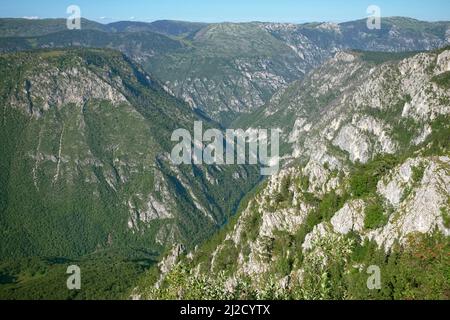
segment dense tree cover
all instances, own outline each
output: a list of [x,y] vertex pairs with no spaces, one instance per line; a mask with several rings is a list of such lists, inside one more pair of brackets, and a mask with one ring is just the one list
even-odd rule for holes
[[[155,262],[157,257],[152,253],[139,250],[131,250],[131,247],[113,250],[103,250],[78,259],[54,258],[23,258],[11,260],[3,260],[0,264],[0,299],[33,299],[81,300],[90,299],[128,299],[139,277]],[[66,269],[73,264],[79,266],[81,271],[81,290],[68,290],[66,283],[69,276]]]
[[355,249],[352,259],[360,263],[366,268],[370,265],[378,265],[381,269],[381,290],[368,290],[363,280],[367,279],[367,275],[362,273],[354,272],[350,276],[351,282],[348,281],[350,292],[354,292],[351,297],[364,299],[368,298],[385,299],[441,299],[448,300],[450,296],[450,258],[448,254],[450,247],[450,243],[447,237],[438,232],[432,234],[419,234],[411,235],[408,242],[405,246],[396,245],[388,255],[378,249],[376,244],[366,242]]

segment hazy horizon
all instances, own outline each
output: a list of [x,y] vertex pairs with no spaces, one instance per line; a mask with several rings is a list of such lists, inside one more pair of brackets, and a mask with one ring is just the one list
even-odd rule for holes
[[[84,19],[95,22],[105,25],[121,22],[140,23],[152,23],[160,21],[171,21],[191,23],[215,24],[228,23],[274,23],[297,24],[324,23],[333,23],[340,24],[348,22],[363,20],[367,19],[367,17],[355,18],[355,19],[339,21],[322,20],[300,21],[276,21],[260,20],[238,21],[225,21],[227,20],[210,22],[200,21],[183,20],[171,19],[164,18],[150,21],[138,20],[123,20],[105,21],[87,18],[88,17],[81,17]],[[46,18],[22,17],[0,16],[0,19],[20,19],[33,21],[42,20],[64,20],[68,17],[48,17]],[[450,21],[450,17],[448,20],[423,20],[412,17],[406,16],[386,16],[381,19],[404,18],[411,19],[423,22],[435,23],[442,22],[446,22]]]
[[126,3],[115,0],[104,1],[100,0],[95,2],[83,0],[63,0],[56,2],[49,0],[43,0],[38,3],[30,0],[20,0],[12,2],[0,0],[2,7],[1,18],[21,18],[54,19],[67,17],[66,8],[71,5],[78,5],[81,9],[81,14],[83,18],[105,24],[121,21],[146,22],[152,22],[162,20],[169,20],[208,23],[215,23],[228,22],[235,23],[256,22],[300,23],[317,22],[326,22],[339,23],[363,19],[368,16],[367,9],[371,4],[380,7],[382,17],[407,17],[423,21],[433,22],[450,20],[450,2],[445,0],[428,0],[425,8],[422,1],[416,0],[409,1],[403,0],[341,0],[282,0],[278,1],[268,0],[239,0],[217,1],[193,0],[188,2],[179,0],[155,0],[149,1],[137,0]]

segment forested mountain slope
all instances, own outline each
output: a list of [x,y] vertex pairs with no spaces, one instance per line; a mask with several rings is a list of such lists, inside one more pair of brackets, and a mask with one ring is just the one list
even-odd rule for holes
[[[92,252],[98,248],[117,246],[141,246],[157,251],[174,242],[194,245],[206,238],[231,215],[239,200],[258,178],[256,171],[240,167],[173,166],[169,158],[173,144],[170,140],[173,130],[180,128],[192,130],[194,120],[204,120],[207,127],[209,121],[194,113],[183,103],[169,95],[139,67],[120,53],[107,50],[62,50],[0,55],[2,108],[0,125],[1,135],[1,171],[0,216],[2,227],[0,257],[43,255],[73,257]],[[236,176],[249,178],[239,180]]]

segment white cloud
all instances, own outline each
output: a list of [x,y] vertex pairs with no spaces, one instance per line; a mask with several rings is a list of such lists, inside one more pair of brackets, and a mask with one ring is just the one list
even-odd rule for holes
[[37,16],[26,16],[22,17],[23,19],[34,20],[41,19]]

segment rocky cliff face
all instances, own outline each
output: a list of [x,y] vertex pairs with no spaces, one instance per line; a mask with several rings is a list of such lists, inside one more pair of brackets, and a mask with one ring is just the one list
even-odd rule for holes
[[285,149],[285,158],[309,156],[322,163],[327,163],[334,167],[341,167],[346,161],[366,163],[378,154],[395,154],[423,142],[432,133],[431,124],[437,119],[448,116],[448,88],[435,81],[441,76],[447,76],[449,49],[433,53],[419,54],[400,60],[402,55],[387,55],[384,61],[374,62],[369,54],[339,52],[332,59],[311,73],[302,81],[296,82],[275,95],[268,104],[253,114],[238,121],[237,125],[267,128],[273,126],[283,129],[282,138],[284,144],[293,145],[293,150]]
[[[366,286],[365,271],[372,263],[381,268],[386,282],[394,287],[404,280],[408,289],[412,276],[405,275],[404,264],[421,274],[425,269],[414,269],[415,257],[426,256],[420,249],[434,241],[422,243],[424,235],[440,241],[432,250],[436,250],[436,259],[427,266],[432,274],[449,263],[444,254],[449,245],[449,198],[450,162],[448,145],[450,102],[448,87],[437,78],[448,75],[448,49],[405,57],[391,56],[385,61],[376,63],[362,53],[340,53],[301,82],[295,83],[272,98],[271,102],[256,114],[254,126],[270,123],[279,127],[294,122],[294,130],[287,128],[284,135],[285,143],[293,145],[293,152],[286,155],[286,167],[277,175],[271,177],[251,199],[234,224],[219,237],[180,261],[172,272],[188,286],[197,282],[223,285],[225,289],[217,295],[225,297],[289,297],[297,298],[418,297],[427,290],[410,289],[397,293],[387,288],[372,294]],[[149,290],[148,286],[140,287],[144,297],[170,297],[174,294],[182,298],[187,296],[170,290],[177,286],[169,278],[162,289]],[[435,288],[435,297],[445,297],[449,279],[444,277]],[[431,284],[417,275],[412,275],[420,289]],[[198,295],[206,292],[194,287]]]

